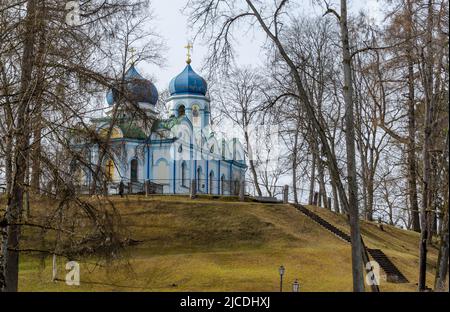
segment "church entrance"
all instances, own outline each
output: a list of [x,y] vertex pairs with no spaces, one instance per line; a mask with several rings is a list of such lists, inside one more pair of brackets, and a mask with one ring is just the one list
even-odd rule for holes
[[221,195],[224,195],[225,183],[225,177],[223,174],[221,177],[221,185],[220,187]]
[[213,194],[214,192],[214,173],[212,170],[209,175],[209,190],[208,188],[209,194]]
[[200,167],[198,167],[197,172],[197,191],[200,192],[204,192],[204,185],[202,177],[202,168]]
[[131,182],[138,182],[138,163],[137,159],[132,159],[130,165],[130,178]]

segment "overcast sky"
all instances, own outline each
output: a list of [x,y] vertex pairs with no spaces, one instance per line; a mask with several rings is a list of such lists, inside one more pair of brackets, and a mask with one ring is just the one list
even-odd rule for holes
[[[186,0],[152,0],[152,8],[155,18],[153,21],[153,25],[166,43],[167,47],[167,51],[165,55],[166,61],[163,68],[143,63],[138,64],[138,69],[146,76],[150,75],[156,79],[155,83],[159,91],[165,89],[172,78],[182,71],[185,65],[186,55],[186,50],[184,47],[193,34],[187,27],[187,18],[182,14],[181,10],[186,5]],[[238,56],[237,62],[241,65],[256,65],[260,64],[263,57],[260,47],[264,39],[261,31],[258,29],[252,33],[244,32],[235,34],[235,38],[245,38],[245,40],[240,40],[238,49],[236,49]],[[363,10],[371,16],[375,17],[379,16],[379,4],[378,0],[350,0],[348,3],[351,12],[356,12]],[[205,47],[207,43],[197,40],[194,44],[194,48],[192,56],[192,66],[199,73],[205,56],[207,52]],[[297,3],[302,3],[299,13],[307,15],[322,15],[323,9],[316,5],[312,7],[311,0],[297,0]]]
[[[160,92],[168,87],[170,80],[182,71],[186,65],[186,50],[184,47],[193,34],[192,30],[189,30],[187,26],[187,17],[182,14],[182,10],[186,4],[186,0],[152,0],[152,7],[155,17],[153,21],[153,25],[166,43],[167,47],[167,51],[165,55],[166,60],[163,68],[143,63],[138,64],[138,68],[144,76],[156,79],[154,82]],[[242,31],[234,34],[235,39],[243,38],[236,47],[238,65],[254,65],[263,64],[263,60],[264,56],[261,47],[264,41],[265,37],[260,29],[256,29],[250,33]],[[378,0],[348,0],[348,4],[350,13],[357,13],[362,10],[368,15],[379,20],[382,14],[380,14],[381,6]],[[192,54],[192,66],[200,75],[204,59],[207,53],[206,44],[208,43],[198,40],[194,43],[194,50]],[[317,5],[311,6],[312,0],[297,0],[292,2],[299,4],[298,15],[310,16],[321,16],[325,10]],[[287,176],[281,178],[280,183],[289,183]],[[340,8],[337,4],[334,8]],[[335,2],[339,0],[331,0]]]

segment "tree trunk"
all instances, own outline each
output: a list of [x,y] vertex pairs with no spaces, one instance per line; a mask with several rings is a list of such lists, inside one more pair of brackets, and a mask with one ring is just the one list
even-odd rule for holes
[[292,158],[293,156],[292,165],[292,184],[294,197],[294,201],[297,205],[298,203],[297,183],[297,168],[298,164],[297,162],[298,152],[297,147],[298,149],[298,139],[299,133],[300,132],[296,131],[294,141],[293,151]]
[[[437,185],[436,187],[437,171],[436,173],[437,166],[436,157],[430,153],[430,163],[431,169],[430,167],[431,174],[430,172],[429,187],[429,209],[427,217],[427,230],[428,234],[427,239],[427,245],[431,245],[433,237],[437,233],[436,228],[436,220],[437,198],[436,200],[437,194]],[[433,133],[433,130],[429,131]]]
[[331,183],[333,195],[333,204],[335,212],[340,213],[339,201],[337,189],[335,183],[332,181]]
[[39,115],[34,118],[33,127],[33,135],[34,141],[32,144],[33,148],[31,150],[31,167],[32,171],[31,180],[31,188],[34,194],[40,194],[40,187],[41,165],[40,161],[41,155],[41,119],[40,117],[41,103],[39,99],[36,104],[35,112]]
[[313,204],[315,184],[315,176],[316,158],[316,154],[314,150],[312,148],[311,150],[312,154],[311,173],[310,182],[309,193],[309,197],[308,204],[311,205]]
[[262,192],[258,182],[258,179],[255,166],[253,159],[253,153],[251,152],[251,148],[249,136],[247,131],[244,131],[245,140],[246,142],[247,148],[249,151],[249,163],[250,171],[252,175],[253,182],[255,186],[258,196],[262,197]]
[[364,283],[362,253],[363,253],[361,239],[359,221],[358,196],[358,192],[356,176],[355,141],[353,101],[353,90],[351,70],[351,57],[349,43],[349,37],[347,23],[347,0],[341,0],[341,11],[340,18],[341,36],[343,56],[344,78],[344,98],[346,111],[345,114],[345,131],[347,158],[348,198],[348,202],[352,250],[353,286],[353,290],[357,292],[364,292]]
[[448,190],[449,180],[449,165],[448,161],[449,145],[449,138],[448,131],[447,129],[446,142],[444,147],[445,151],[443,157],[442,168],[444,168],[444,175],[446,183],[442,183],[443,204],[442,211],[441,225],[440,236],[440,244],[438,257],[436,269],[435,284],[435,291],[445,291],[446,276],[448,272],[449,256],[449,194]]
[[417,190],[416,153],[415,134],[416,130],[415,119],[415,106],[414,83],[414,64],[411,53],[412,53],[412,47],[411,44],[408,53],[408,139],[407,152],[408,174],[408,196],[410,204],[412,227],[413,231],[420,232],[420,226],[419,211]]
[[419,253],[419,273],[418,290],[423,292],[426,288],[426,266],[427,258],[428,222],[428,213],[431,208],[431,187],[430,189],[431,167],[430,153],[431,145],[431,129],[434,103],[433,98],[433,62],[432,41],[433,15],[432,0],[428,0],[427,35],[428,40],[427,49],[427,53],[425,61],[424,90],[425,96],[424,136],[423,142],[422,159],[423,164],[422,193],[421,220],[421,233]]
[[5,279],[6,283],[4,290],[10,292],[16,292],[18,288],[19,250],[19,245],[21,228],[19,223],[23,207],[24,184],[27,171],[27,165],[29,138],[28,113],[29,105],[33,95],[31,89],[31,84],[34,61],[34,49],[36,26],[36,4],[37,0],[29,0],[27,4],[26,23],[24,34],[24,45],[22,57],[21,72],[21,83],[20,88],[21,100],[19,103],[17,114],[17,127],[15,137],[15,143],[16,143],[14,155],[15,173],[11,187],[11,196],[8,203],[7,212],[7,244],[5,270]]
[[11,189],[12,177],[13,166],[12,159],[12,152],[13,154],[12,146],[13,142],[12,141],[12,129],[13,125],[10,117],[9,114],[6,114],[6,118],[8,133],[5,140],[5,174],[6,190],[6,194],[10,194]]
[[[325,184],[324,179],[324,166],[323,162],[319,157],[318,162],[318,168],[319,188],[319,202],[323,203],[324,208],[331,209],[331,207],[328,207],[328,202],[327,197]],[[321,206],[323,206],[322,205],[318,205]]]
[[[367,149],[365,148],[363,139],[361,135],[359,135],[360,148],[360,152],[361,174],[361,178],[362,186],[361,188],[364,217],[367,218],[368,196],[368,174],[367,163],[368,165],[367,156]],[[360,128],[358,132],[358,134],[362,132]],[[366,146],[368,145],[366,141]],[[360,126],[360,123],[357,124]]]
[[0,218],[0,292],[1,292],[5,290],[6,282],[6,278],[5,274],[7,243],[8,242],[7,237],[7,222],[6,218],[1,217],[3,218]]
[[369,173],[369,175],[367,183],[367,199],[366,216],[366,220],[369,221],[373,221],[373,215],[374,195],[374,183],[372,173]]
[[40,194],[41,161],[41,144],[42,122],[42,105],[44,88],[45,70],[45,62],[47,51],[47,44],[46,17],[47,10],[45,6],[45,1],[42,1],[39,10],[40,19],[38,19],[39,41],[36,56],[36,70],[37,72],[36,77],[35,98],[33,110],[33,117],[31,121],[33,129],[33,142],[31,148],[31,170],[32,170],[30,187],[35,194]]
[[[5,97],[6,101],[3,105],[3,112],[5,119],[6,131],[4,139],[5,176],[5,193],[10,194],[13,169],[12,159],[13,155],[13,129],[14,125],[13,123],[14,119],[14,115],[11,103],[7,97]],[[6,84],[3,88],[5,94],[9,94],[11,91],[9,87]],[[2,68],[2,79],[7,82],[6,71]],[[1,68],[5,66],[0,64]]]
[[444,291],[445,289],[446,277],[448,272],[449,254],[449,227],[448,204],[448,200],[447,202],[447,210],[444,215],[443,224],[443,231],[441,232],[439,252],[437,263],[436,275],[435,280],[435,291]]
[[[306,91],[303,86],[301,78],[297,68],[295,64],[289,56],[278,37],[274,35],[265,23],[263,18],[250,0],[245,0],[252,11],[259,24],[263,29],[267,36],[273,41],[279,52],[281,57],[284,59],[291,70],[298,92],[298,98],[303,104],[307,116],[310,120],[312,127],[317,134],[322,144],[324,154],[326,155],[331,176],[331,178],[335,181],[341,202],[342,209],[351,216],[349,221],[351,230],[352,244],[352,266],[354,285],[354,291],[364,291],[364,285],[362,263],[362,259],[363,243],[360,236],[358,213],[358,207],[351,204],[357,199],[355,191],[351,202],[345,192],[344,186],[342,182],[335,154],[331,150],[327,135],[310,102]],[[348,49],[348,29],[347,32],[345,41],[347,45],[348,65],[350,65],[350,55]],[[343,1],[344,5],[345,19],[345,30],[346,28],[346,2]],[[349,181],[355,186],[357,181]],[[347,130],[352,129],[353,124]],[[350,188],[354,191],[354,187]]]
[[252,177],[258,196],[262,196],[262,192],[258,182],[257,175],[255,167],[253,160],[249,160],[249,164],[251,173],[252,173]]

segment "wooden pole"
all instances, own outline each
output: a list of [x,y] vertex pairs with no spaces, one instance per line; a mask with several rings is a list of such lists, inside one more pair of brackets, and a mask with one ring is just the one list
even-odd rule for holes
[[239,201],[244,202],[245,200],[245,181],[241,181],[239,184]]
[[283,189],[283,203],[285,204],[289,203],[288,202],[289,186],[287,185],[285,185]]

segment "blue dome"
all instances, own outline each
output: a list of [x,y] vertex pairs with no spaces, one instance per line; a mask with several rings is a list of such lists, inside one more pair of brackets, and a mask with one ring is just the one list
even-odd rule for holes
[[[134,65],[132,65],[125,74],[125,89],[126,95],[130,101],[149,103],[156,106],[158,99],[158,92],[156,88],[152,82],[144,78],[139,74]],[[111,88],[107,93],[106,98],[107,102],[110,106],[113,105],[119,94],[117,88]]]
[[172,79],[169,85],[169,89],[170,95],[187,94],[193,94],[206,95],[207,89],[207,84],[205,80],[200,76],[196,73],[195,73],[189,63],[179,75]]

